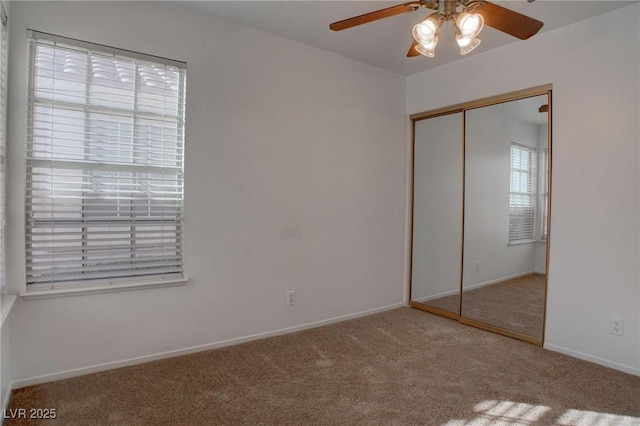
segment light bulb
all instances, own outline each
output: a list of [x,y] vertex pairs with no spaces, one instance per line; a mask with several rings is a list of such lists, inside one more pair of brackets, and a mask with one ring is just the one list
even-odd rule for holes
[[463,12],[458,15],[456,22],[457,26],[464,37],[471,39],[478,35],[482,29],[484,25],[484,20],[481,14],[471,14],[467,12]]
[[412,33],[415,40],[420,44],[427,45],[435,40],[437,36],[439,25],[436,19],[430,16],[422,22],[417,24],[413,28]]

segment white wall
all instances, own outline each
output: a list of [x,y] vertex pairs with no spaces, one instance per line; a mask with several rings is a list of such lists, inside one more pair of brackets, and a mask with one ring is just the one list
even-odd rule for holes
[[[537,184],[537,190],[538,194],[537,203],[537,216],[536,232],[542,232],[543,216],[545,212],[544,198],[545,178],[546,167],[544,163],[543,151],[548,150],[548,129],[547,125],[537,125],[537,151],[538,155]],[[546,242],[542,241],[538,241],[535,245],[534,262],[534,272],[542,274],[546,274]],[[549,158],[547,152],[547,159]]]
[[462,113],[456,113],[415,122],[413,225],[413,238],[411,294],[413,300],[422,301],[457,293],[460,289],[461,268],[460,259],[462,244],[462,187],[463,166]]
[[[182,287],[26,301],[19,300],[11,314],[11,349],[13,377],[19,385],[89,371],[91,367],[163,353],[395,306],[403,302],[405,233],[406,153],[405,78],[314,48],[197,13],[175,4],[142,2],[16,2],[12,10],[9,182],[8,280],[14,291],[24,286],[24,141],[26,74],[26,32],[27,28],[186,61],[188,65],[186,149],[185,270],[191,281]],[[297,305],[286,307],[285,291],[297,290]]]
[[511,142],[537,148],[537,126],[509,114],[509,102],[470,110],[465,112],[465,204],[463,285],[465,289],[476,285],[494,282],[533,272],[535,243],[509,245],[509,216],[511,149]]
[[10,350],[11,348],[9,339],[10,337],[10,322],[8,318],[2,325],[0,335],[0,401],[2,409],[6,408],[10,399],[11,389],[13,380],[10,359]]
[[[640,220],[639,209],[639,100],[640,6],[632,5],[601,16],[461,60],[408,78],[407,83],[407,108],[409,114],[548,83],[553,83],[552,139],[553,158],[552,205],[547,315],[545,347],[570,354],[640,375],[640,286],[639,255]],[[624,336],[615,336],[608,333],[611,315],[624,317]]]

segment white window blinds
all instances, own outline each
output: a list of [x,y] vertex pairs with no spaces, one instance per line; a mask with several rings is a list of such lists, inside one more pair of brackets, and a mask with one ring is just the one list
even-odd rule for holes
[[534,239],[535,213],[535,180],[536,152],[534,148],[529,147],[512,143],[511,148],[510,196],[510,201],[509,242],[515,242]]
[[6,295],[5,278],[5,214],[6,192],[6,153],[7,125],[6,127],[7,113],[8,61],[8,19],[4,7],[0,2],[0,106],[0,295]]
[[152,281],[182,278],[182,231],[184,127],[184,103],[186,64],[179,62],[31,31],[29,39],[30,70],[29,74],[26,207],[27,213],[27,289],[68,287],[74,285],[102,285],[122,281]]

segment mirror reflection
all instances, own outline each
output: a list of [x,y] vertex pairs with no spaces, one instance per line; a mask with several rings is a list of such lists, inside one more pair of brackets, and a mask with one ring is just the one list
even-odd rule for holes
[[462,252],[463,136],[462,113],[455,113],[416,121],[414,129],[413,238],[411,292],[411,301],[459,316],[461,268],[460,257]]
[[465,111],[464,222],[464,238],[461,316],[542,340],[543,333],[546,274],[548,190],[548,96],[546,94]]

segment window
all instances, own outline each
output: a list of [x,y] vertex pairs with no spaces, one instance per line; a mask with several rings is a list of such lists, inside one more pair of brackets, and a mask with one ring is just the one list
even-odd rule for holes
[[515,242],[530,241],[534,239],[535,210],[535,179],[536,153],[535,149],[527,146],[511,143],[510,198],[509,243]]
[[26,241],[27,290],[68,288],[72,286],[109,285],[134,282],[139,284],[182,279],[182,233],[185,64],[179,62],[31,31],[29,37],[30,66],[28,107],[26,212],[27,216]]
[[5,250],[4,246],[5,234],[5,213],[6,191],[6,139],[7,131],[6,127],[7,111],[8,44],[8,18],[2,3],[0,3],[0,295],[4,296],[6,294],[5,279]]

